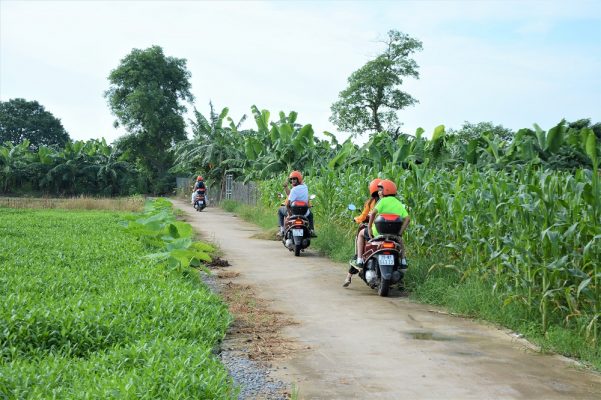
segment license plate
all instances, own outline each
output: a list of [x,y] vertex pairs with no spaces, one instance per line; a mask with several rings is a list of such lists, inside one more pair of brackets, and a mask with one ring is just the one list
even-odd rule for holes
[[204,205],[204,201],[199,201],[198,204],[200,205]]
[[293,232],[293,236],[303,236],[303,229],[294,229],[292,230]]
[[394,256],[392,255],[379,255],[378,258],[378,263],[381,265],[394,265]]

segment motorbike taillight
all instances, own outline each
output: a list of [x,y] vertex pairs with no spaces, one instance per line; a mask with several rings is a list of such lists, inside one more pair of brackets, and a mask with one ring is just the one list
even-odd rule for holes
[[302,225],[303,223],[304,222],[300,219],[296,219],[298,220],[295,220],[294,224],[297,225]]

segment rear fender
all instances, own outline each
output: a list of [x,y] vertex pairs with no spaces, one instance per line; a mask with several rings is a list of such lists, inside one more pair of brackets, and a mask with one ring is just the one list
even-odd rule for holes
[[[300,227],[303,229],[303,236],[294,236],[291,231],[291,234],[295,245],[301,245],[303,241],[303,239],[305,239],[309,237],[307,228],[303,226],[304,227]],[[294,228],[295,227],[291,228],[294,229]],[[298,228],[297,228],[295,229],[300,229]]]
[[381,276],[384,279],[391,279],[394,267],[393,265],[379,265]]

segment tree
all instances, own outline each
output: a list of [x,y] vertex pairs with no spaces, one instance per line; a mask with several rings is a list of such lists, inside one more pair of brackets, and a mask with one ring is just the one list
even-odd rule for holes
[[598,122],[592,125],[590,117],[585,119],[580,119],[573,122],[569,122],[567,125],[568,130],[570,129],[574,129],[573,133],[574,132],[580,132],[584,128],[590,128],[596,135],[597,139],[601,139],[601,122]]
[[472,140],[479,139],[484,134],[488,132],[492,137],[497,137],[503,141],[510,142],[513,138],[515,133],[510,129],[506,128],[501,125],[495,125],[491,122],[480,122],[475,124],[465,121],[460,129],[456,130],[450,128],[448,134],[457,136],[459,141],[465,144],[469,143]]
[[129,151],[146,172],[151,183],[152,190],[157,193],[164,193],[172,187],[171,178],[168,172],[173,160],[172,154],[167,151],[177,142],[186,139],[184,117],[186,107],[180,103],[181,100],[192,102],[193,96],[190,91],[189,79],[191,75],[186,66],[186,60],[165,56],[161,47],[155,46],[144,50],[135,49],[121,61],[119,66],[108,75],[111,86],[105,95],[108,99],[111,110],[117,117],[116,126],[120,123],[126,127],[130,134],[121,143],[123,150]]
[[404,77],[410,76],[419,79],[418,65],[410,56],[415,52],[422,49],[422,43],[401,32],[390,30],[384,53],[378,56],[353,73],[348,79],[348,87],[339,93],[339,100],[331,106],[332,114],[330,121],[336,125],[340,130],[358,134],[368,131],[380,132],[385,129],[391,132],[397,130],[400,126],[396,112],[418,102],[412,96],[400,89]]
[[505,147],[513,140],[515,133],[510,129],[506,128],[501,125],[496,125],[492,122],[480,122],[475,124],[465,121],[460,129],[449,129],[447,135],[447,145],[451,158],[459,162],[466,161],[475,164],[478,159],[477,149],[484,147],[489,146],[487,139],[491,140],[495,143],[504,142]]
[[[226,106],[218,115],[210,102],[210,114],[208,119],[201,113],[195,109],[194,112],[196,120],[190,120],[194,136],[193,139],[178,143],[172,150],[176,157],[175,170],[191,174],[202,173],[211,185],[224,180],[225,174],[235,168],[237,168],[246,163],[243,152],[243,137],[244,131],[237,130],[246,118],[244,115],[237,125],[228,115],[229,110]],[[229,122],[229,126],[224,126],[225,119]]]
[[43,145],[55,147],[63,147],[70,139],[68,134],[62,125],[60,119],[55,117],[36,101],[28,101],[21,98],[17,98],[4,102],[0,102],[0,143],[9,142],[16,145],[28,140],[30,148],[34,150]]

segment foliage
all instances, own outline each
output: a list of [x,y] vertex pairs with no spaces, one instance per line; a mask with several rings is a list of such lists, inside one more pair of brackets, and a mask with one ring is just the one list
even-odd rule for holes
[[0,270],[0,327],[0,397],[37,399],[58,398],[135,398],[146,399],[204,398],[225,399],[236,398],[231,378],[212,350],[225,335],[230,318],[225,305],[193,274],[186,275],[167,270],[143,257],[150,252],[142,243],[118,227],[118,222],[124,218],[124,213],[0,209],[0,256],[2,263]]
[[43,145],[34,151],[30,146],[28,140],[16,146],[11,144],[0,145],[0,192],[7,193],[34,192],[57,195],[75,195],[86,194],[107,196],[128,195],[145,192],[139,183],[139,171],[130,163],[124,160],[116,148],[107,145],[105,140],[93,140],[86,141],[67,142],[64,148],[57,150]]
[[200,266],[204,262],[212,261],[208,253],[214,251],[213,247],[205,243],[192,241],[193,230],[189,224],[175,220],[171,203],[164,199],[156,199],[142,215],[128,217],[128,222],[123,223],[126,231],[140,238],[142,242],[154,249],[154,253],[147,255],[146,258],[163,263],[170,268],[174,268],[180,271],[184,271],[190,266]]
[[135,49],[122,60],[119,66],[110,73],[109,78],[111,86],[105,93],[112,111],[117,117],[118,121],[127,128],[130,133],[119,141],[119,147],[128,152],[147,173],[152,191],[156,193],[164,193],[173,186],[171,182],[173,177],[168,175],[168,170],[172,165],[172,156],[167,150],[177,142],[186,139],[183,115],[187,108],[179,101],[192,101],[193,97],[190,91],[190,73],[186,68],[186,60],[165,56],[161,47],[154,46],[145,50]]
[[[230,109],[224,108],[218,115],[210,102],[210,114],[208,119],[197,110],[194,110],[195,120],[190,121],[193,131],[193,139],[182,141],[175,145],[171,150],[175,157],[175,162],[173,170],[194,176],[202,173],[209,186],[223,182],[226,172],[245,165],[245,160],[243,156],[244,136],[250,132],[237,130],[246,118],[244,115],[236,125],[228,114]],[[223,125],[227,120],[228,126]]]
[[[330,142],[316,140],[311,124],[304,125],[297,123],[297,113],[293,111],[287,114],[280,112],[278,121],[270,121],[270,113],[267,109],[260,111],[255,105],[251,107],[258,130],[239,130],[241,123],[245,120],[246,115],[236,124],[228,115],[229,109],[225,108],[217,115],[211,103],[210,114],[208,119],[195,109],[196,121],[191,121],[195,138],[177,144],[172,150],[176,156],[175,170],[184,172],[192,176],[198,173],[208,177],[209,185],[223,183],[226,173],[232,173],[235,178],[243,180],[260,179],[286,174],[295,169],[310,171],[319,169],[332,155]],[[334,135],[329,134],[332,139],[332,143],[336,143]]]
[[500,125],[495,125],[491,122],[480,122],[475,124],[465,121],[461,127],[458,130],[450,129],[448,134],[457,136],[462,144],[468,144],[470,141],[478,139],[487,133],[493,138],[497,137],[506,142],[510,142],[514,135],[513,131]]
[[36,150],[41,146],[48,146],[57,148],[65,145],[70,139],[68,134],[62,125],[60,119],[55,117],[36,101],[30,101],[20,98],[16,98],[5,102],[0,102],[0,145],[8,141],[13,145],[19,145],[27,140],[32,150]]
[[458,130],[451,129],[447,132],[449,143],[449,152],[452,159],[462,159],[474,157],[474,153],[470,154],[478,143],[483,143],[484,137],[494,140],[498,140],[504,143],[510,143],[515,135],[513,131],[500,125],[495,125],[491,122],[480,122],[475,124],[465,121],[463,125]]
[[[482,169],[467,165],[452,169],[428,168],[427,164],[413,164],[410,170],[399,169],[395,163],[385,162],[376,167],[363,168],[354,166],[325,170],[306,179],[311,192],[316,193],[314,212],[318,230],[336,225],[345,226],[352,232],[352,227],[346,206],[350,203],[361,203],[368,195],[366,189],[369,181],[377,176],[393,179],[399,188],[402,201],[408,206],[412,221],[407,243],[412,255],[426,259],[438,255],[431,265],[432,272],[442,268],[452,268],[460,280],[475,277],[490,285],[506,304],[519,303],[528,307],[530,319],[539,320],[543,333],[551,326],[563,326],[577,330],[591,343],[598,343],[599,338],[601,295],[601,273],[596,260],[601,259],[601,228],[600,224],[601,198],[597,168],[570,173],[542,169],[536,164],[500,170]],[[593,131],[583,131],[592,165],[598,165],[599,146]],[[278,178],[262,184],[263,200],[268,207],[274,207],[273,196],[281,182]],[[545,149],[553,149],[552,131],[545,139]]]
[[353,73],[348,79],[348,87],[340,93],[339,100],[331,106],[332,114],[330,119],[340,130],[360,134],[366,131],[379,132],[385,130],[393,132],[400,127],[396,112],[418,102],[412,96],[400,89],[405,77],[419,78],[417,63],[410,56],[415,52],[422,49],[422,43],[406,34],[392,30],[388,32],[388,38],[385,51]]

